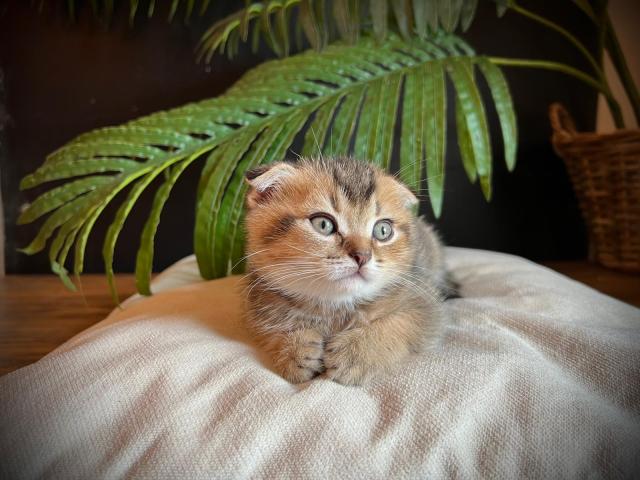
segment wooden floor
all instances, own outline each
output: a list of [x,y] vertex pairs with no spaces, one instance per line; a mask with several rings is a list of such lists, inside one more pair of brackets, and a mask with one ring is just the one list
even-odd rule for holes
[[[106,317],[114,307],[108,288],[105,275],[82,275],[82,293],[69,291],[54,275],[11,275],[0,278],[0,375],[11,371],[36,361],[76,334]],[[133,275],[118,275],[117,286],[121,300],[135,293],[135,279]]]
[[[114,307],[103,275],[86,275],[82,277],[83,294],[68,291],[53,275],[13,275],[0,278],[0,375],[4,374],[36,361],[76,334],[104,318]],[[640,276],[620,273],[583,262],[547,262],[545,265],[612,296],[640,307]],[[118,275],[118,289],[121,300],[135,292],[134,275]]]
[[585,261],[556,261],[552,262],[543,262],[544,265],[565,275],[588,285],[600,291],[625,302],[640,307],[640,274],[632,274],[614,271]]

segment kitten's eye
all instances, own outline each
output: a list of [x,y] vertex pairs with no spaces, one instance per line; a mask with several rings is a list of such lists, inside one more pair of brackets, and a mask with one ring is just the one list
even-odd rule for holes
[[386,220],[380,220],[374,225],[373,232],[373,236],[379,241],[386,241],[390,239],[393,234],[393,228],[390,222]]
[[317,232],[323,235],[327,236],[333,233],[336,229],[335,225],[333,220],[326,216],[322,215],[318,215],[310,219],[312,225]]

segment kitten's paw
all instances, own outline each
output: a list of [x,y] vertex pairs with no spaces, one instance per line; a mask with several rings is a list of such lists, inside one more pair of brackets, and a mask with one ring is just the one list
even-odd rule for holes
[[364,338],[360,329],[355,329],[339,333],[328,342],[324,357],[327,378],[345,385],[361,385],[365,383],[376,370],[374,363],[370,357],[372,353],[364,343]]
[[305,329],[292,332],[288,335],[284,345],[280,356],[280,360],[277,365],[284,378],[293,383],[301,383],[310,380],[324,371],[324,364],[323,360],[324,352],[324,340],[321,334],[315,330],[309,329]]

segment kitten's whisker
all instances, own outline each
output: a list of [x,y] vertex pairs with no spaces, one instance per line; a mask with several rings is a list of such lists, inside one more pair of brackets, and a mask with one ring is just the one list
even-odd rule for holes
[[398,266],[409,267],[409,271],[414,268],[420,269],[421,271],[422,269],[424,273],[435,273],[436,271],[434,269],[413,264],[407,264],[397,263],[394,265]]
[[419,161],[415,162],[413,162],[400,168],[397,172],[393,173],[392,176],[397,179],[399,179],[400,175],[406,171],[412,168],[414,168],[417,163],[421,163],[420,159]]
[[317,273],[317,270],[308,270],[304,271],[293,271],[283,272],[271,278],[267,279],[267,281],[271,281],[271,283],[276,283],[281,281],[281,280],[289,278],[302,277],[312,273]]
[[267,289],[273,291],[280,291],[283,287],[287,287],[291,286],[294,282],[298,282],[316,277],[323,274],[314,271],[310,271],[301,273],[297,272],[291,275],[287,275],[280,277],[273,282],[279,285],[268,284],[271,282],[268,282]]
[[433,291],[430,291],[429,287],[425,279],[408,274],[406,272],[392,271],[398,276],[398,280],[403,280],[406,286],[410,286],[416,292],[431,298],[436,299],[438,298]]
[[[423,272],[412,272],[410,268],[407,270],[394,269],[392,268],[387,268],[386,271],[400,275],[406,275],[411,276],[420,281],[426,281],[430,278]],[[416,265],[396,264],[400,266],[404,265],[410,267],[425,268],[424,267],[420,267]]]
[[325,275],[321,272],[313,271],[309,271],[302,274],[295,274],[282,277],[277,280],[280,282],[283,280],[287,280],[290,282],[295,281],[299,281],[309,279],[316,277],[321,277]]
[[426,279],[422,277],[404,272],[405,273],[399,273],[400,276],[411,279],[419,284],[426,284]]
[[246,294],[247,298],[249,296],[254,287],[261,283],[263,283],[266,290],[278,290],[272,286],[273,283],[277,283],[289,276],[294,277],[302,277],[307,274],[316,272],[316,270],[310,270],[305,271],[295,270],[297,271],[287,270],[283,272],[277,272],[275,277],[273,279],[266,277],[258,277],[243,290],[249,289]]
[[312,256],[322,258],[326,258],[324,257],[326,256],[315,253],[304,250],[293,245],[287,243],[285,245],[301,252]]
[[269,248],[264,248],[266,249],[259,250],[257,251],[244,256],[237,261],[231,268],[231,271],[243,261],[253,256],[270,250]]
[[261,280],[260,278],[256,278],[256,279],[248,284],[243,290],[243,292],[246,298],[249,298],[251,293],[255,286],[259,284]]
[[[416,164],[421,162],[413,162],[402,167],[394,173],[392,175],[395,179],[400,180],[400,176],[405,172],[415,167]],[[427,172],[421,169],[419,182],[422,182],[423,177]],[[444,177],[446,175],[444,174],[433,175],[430,177],[437,178]],[[421,189],[411,188],[410,190],[414,192]]]
[[285,263],[275,264],[270,264],[262,266],[263,267],[253,268],[252,270],[241,277],[241,281],[248,277],[257,272],[260,271],[271,268],[277,272],[280,268],[295,267],[312,267],[316,265],[314,263],[302,264],[295,264],[289,262]]
[[416,276],[409,275],[404,272],[395,272],[395,273],[398,277],[403,279],[410,280],[413,284],[418,285],[423,285],[425,284],[424,279],[421,278]]
[[420,268],[429,269],[428,267],[424,267],[416,264],[414,263],[395,263],[394,261],[394,265],[411,267],[415,267]]
[[318,272],[319,274],[309,285],[310,288],[312,286],[314,282],[319,281],[317,280],[327,279],[329,278],[328,273],[324,272]]
[[419,272],[415,273],[410,271],[397,271],[396,273],[400,275],[409,277],[413,279],[422,283],[426,283],[431,279],[427,276],[421,274],[424,272]]
[[283,267],[275,269],[271,272],[267,272],[267,275],[269,275],[273,278],[282,274],[297,273],[314,272],[318,271],[317,266],[313,265],[307,265],[303,267],[296,266],[295,268]]
[[321,149],[317,138],[314,130],[313,126],[310,126],[310,130],[314,138],[315,143],[318,150],[318,152],[320,159],[323,159],[323,157]]
[[[438,301],[439,297],[438,292],[437,292],[428,284],[423,282],[422,286],[416,284],[416,288],[426,296],[426,297],[431,299],[435,301]],[[404,281],[409,281],[409,280],[405,278]]]
[[307,261],[288,261],[290,262],[273,263],[265,265],[261,267],[253,268],[252,272],[255,272],[270,268],[284,266],[284,267],[289,266],[293,267],[296,266],[317,266],[317,262]]
[[415,293],[419,297],[435,298],[432,293],[422,289],[418,286],[409,280],[408,279],[399,277],[398,279],[394,280],[395,284],[403,288],[407,288]]
[[[274,264],[268,265],[255,269],[242,277],[241,281],[258,270],[275,267],[273,273],[276,275],[280,275],[285,273],[294,271],[291,267],[291,263],[282,263],[280,264]],[[263,279],[261,276],[257,276],[256,279],[249,283],[245,288],[245,290],[250,287],[253,288],[254,284],[258,284]],[[304,266],[310,271],[317,271],[312,267],[315,267],[315,264],[309,264]],[[295,272],[299,272],[303,269],[299,268],[296,268]],[[295,264],[294,267],[298,267]]]

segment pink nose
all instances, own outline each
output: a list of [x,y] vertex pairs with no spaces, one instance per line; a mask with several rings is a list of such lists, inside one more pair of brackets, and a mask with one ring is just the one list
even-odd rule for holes
[[358,265],[360,267],[361,267],[368,262],[371,258],[371,251],[354,251],[349,253],[350,257],[354,259]]

